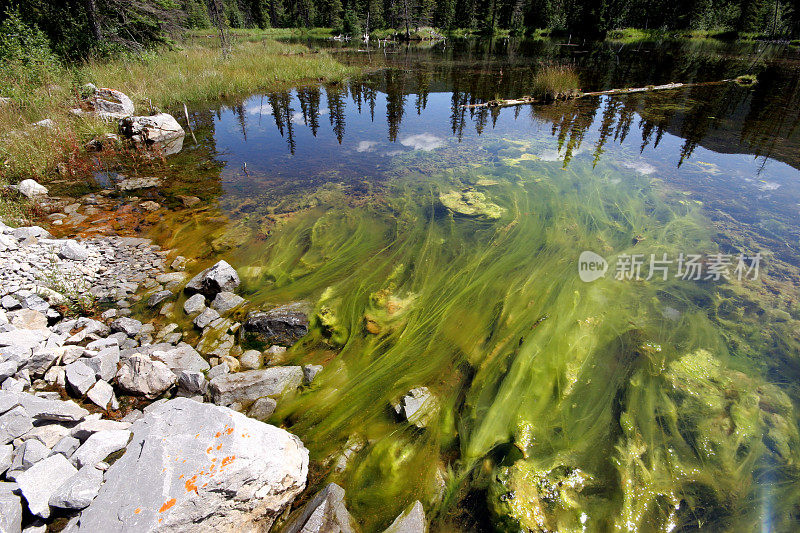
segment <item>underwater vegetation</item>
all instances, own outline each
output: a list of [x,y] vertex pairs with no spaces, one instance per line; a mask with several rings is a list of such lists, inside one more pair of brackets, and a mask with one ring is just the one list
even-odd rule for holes
[[[309,334],[282,356],[281,363],[321,364],[325,367],[310,387],[282,400],[272,420],[297,433],[311,451],[313,484],[335,481],[347,489],[347,505],[365,531],[380,531],[414,500],[422,500],[434,530],[595,531],[751,530],[767,523],[772,530],[789,531],[800,515],[797,414],[788,393],[763,377],[767,359],[764,315],[740,309],[764,304],[745,283],[664,279],[616,280],[613,265],[621,254],[715,253],[718,249],[700,204],[664,187],[659,180],[612,163],[579,157],[565,169],[561,161],[535,157],[529,145],[500,141],[486,148],[493,158],[449,171],[445,161],[402,159],[385,180],[356,195],[343,183],[288,194],[270,208],[248,198],[229,221],[214,210],[200,211],[175,234],[189,243],[199,239],[207,253],[222,253],[238,267],[247,299],[267,307],[302,301],[311,309]],[[612,265],[604,278],[586,284],[578,277],[578,256],[589,249]]]

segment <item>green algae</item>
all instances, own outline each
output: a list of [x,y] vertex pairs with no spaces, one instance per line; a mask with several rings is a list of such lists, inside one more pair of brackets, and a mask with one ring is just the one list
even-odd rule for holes
[[[269,236],[225,252],[241,274],[243,294],[255,304],[268,306],[301,300],[311,302],[311,332],[288,352],[283,363],[323,363],[326,370],[295,398],[284,398],[274,418],[301,437],[323,472],[318,482],[336,481],[347,489],[347,504],[366,531],[380,530],[413,501],[419,498],[435,524],[457,524],[461,502],[480,500],[500,530],[660,530],[758,524],[766,518],[780,531],[797,514],[796,417],[786,395],[757,376],[758,346],[747,331],[727,330],[742,316],[740,302],[714,285],[675,280],[617,281],[608,276],[589,284],[579,280],[576,261],[583,250],[592,250],[612,262],[622,253],[654,254],[716,251],[698,204],[665,190],[658,181],[605,164],[547,162],[510,152],[497,162],[446,172],[435,162],[415,165],[419,172],[398,172],[364,199],[350,195],[344,187],[328,187],[281,201],[291,208],[277,225],[253,219],[232,227],[269,227]],[[412,389],[425,386],[437,404],[420,426],[397,418],[390,405]],[[223,231],[202,236],[207,250]],[[333,468],[326,460],[347,454],[347,461]],[[363,444],[349,454],[355,434]]]

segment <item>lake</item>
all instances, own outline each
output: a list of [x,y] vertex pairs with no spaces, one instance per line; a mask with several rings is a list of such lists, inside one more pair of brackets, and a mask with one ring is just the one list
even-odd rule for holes
[[[147,231],[162,244],[209,264],[223,257],[240,271],[244,296],[264,308],[300,301],[310,309],[311,333],[270,364],[320,364],[323,369],[310,387],[280,401],[272,421],[297,434],[312,452],[311,487],[334,481],[346,488],[348,508],[365,531],[381,531],[414,500],[422,501],[433,531],[793,530],[800,516],[800,441],[796,416],[800,395],[800,51],[782,44],[644,43],[631,45],[502,40],[491,42],[459,41],[423,46],[358,47],[324,40],[310,44],[331,49],[342,62],[370,67],[366,76],[337,85],[315,85],[199,106],[173,111],[191,129],[180,152],[164,160],[163,203],[177,208],[180,195],[198,196],[202,203],[148,220]],[[548,63],[574,65],[585,91],[679,82],[703,84],[755,73],[753,87],[730,82],[666,91],[505,108],[467,108],[463,105],[529,94],[534,73]]]

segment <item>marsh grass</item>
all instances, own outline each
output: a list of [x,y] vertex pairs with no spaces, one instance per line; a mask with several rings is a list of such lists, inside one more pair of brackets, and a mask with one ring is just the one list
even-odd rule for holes
[[548,65],[543,67],[535,73],[532,85],[532,96],[549,100],[562,99],[578,93],[580,89],[580,80],[576,71],[571,65]]
[[[305,81],[340,80],[354,73],[355,69],[342,65],[326,53],[314,53],[304,46],[284,44],[262,38],[256,42],[248,40],[236,43],[229,58],[223,61],[216,40],[211,38],[185,47],[110,60],[98,58],[76,66],[52,65],[46,72],[33,78],[11,69],[0,70],[0,96],[11,98],[11,102],[0,107],[0,178],[11,184],[29,178],[45,182],[60,168],[70,176],[85,171],[84,145],[89,139],[117,129],[114,123],[86,117],[76,117],[69,112],[79,97],[79,87],[88,82],[121,90],[133,99],[138,111],[143,113],[184,103],[278,89]],[[34,122],[51,119],[52,127],[35,126]]]

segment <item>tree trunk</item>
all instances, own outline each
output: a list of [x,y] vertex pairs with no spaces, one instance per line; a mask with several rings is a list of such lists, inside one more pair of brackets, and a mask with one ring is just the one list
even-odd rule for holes
[[102,31],[97,17],[96,0],[85,0],[85,5],[89,24],[93,37],[98,43],[103,40]]

